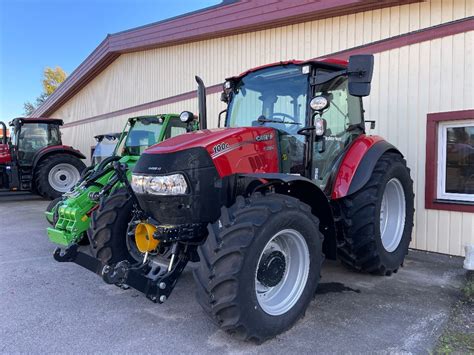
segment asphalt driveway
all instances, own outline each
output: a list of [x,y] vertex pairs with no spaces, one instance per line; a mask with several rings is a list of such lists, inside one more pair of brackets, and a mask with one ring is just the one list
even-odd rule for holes
[[153,303],[134,290],[125,290],[106,284],[97,276],[74,264],[55,262],[52,257],[54,246],[48,241],[45,230],[47,224],[42,213],[49,202],[27,194],[17,195],[0,193],[0,353],[20,352],[35,353],[47,352],[88,353],[94,352],[111,353],[125,352],[184,353],[267,353],[402,352],[425,353],[433,348],[449,316],[451,307],[457,299],[463,273],[462,259],[423,252],[411,251],[402,270],[390,277],[378,277],[351,272],[336,262],[326,262],[318,292],[303,318],[289,331],[259,346],[239,341],[220,330],[209,321],[194,298],[195,288],[190,267],[185,271],[170,299],[163,305]]

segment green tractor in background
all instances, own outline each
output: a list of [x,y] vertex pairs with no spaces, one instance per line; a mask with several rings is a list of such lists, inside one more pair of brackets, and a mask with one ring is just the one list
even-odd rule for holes
[[112,155],[101,160],[98,164],[89,166],[84,172],[80,180],[72,189],[50,203],[46,211],[46,218],[52,226],[46,229],[49,239],[54,243],[66,246],[76,243],[87,243],[87,231],[89,227],[92,213],[99,208],[101,201],[119,188],[124,186],[124,179],[130,180],[133,167],[143,151],[150,146],[171,137],[198,129],[198,124],[196,120],[184,122],[180,120],[179,115],[171,114],[144,116],[129,118],[121,135],[117,140]]

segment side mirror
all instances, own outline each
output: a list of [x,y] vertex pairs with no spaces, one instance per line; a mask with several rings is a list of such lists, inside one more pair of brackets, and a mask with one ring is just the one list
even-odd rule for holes
[[354,55],[349,58],[348,73],[348,86],[349,94],[353,96],[361,97],[368,96],[370,93],[372,76],[373,74],[374,59],[373,55]]

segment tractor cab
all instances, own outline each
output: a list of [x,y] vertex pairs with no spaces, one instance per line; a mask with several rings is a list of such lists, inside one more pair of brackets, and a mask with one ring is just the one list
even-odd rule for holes
[[118,143],[115,149],[114,155],[125,156],[123,155],[140,156],[144,150],[157,142],[176,136],[191,130],[189,123],[181,121],[178,117],[170,117],[158,115],[159,116],[143,116],[130,118]]
[[10,147],[13,160],[14,158],[21,165],[32,165],[36,154],[42,149],[49,146],[58,146],[62,144],[60,131],[59,127],[63,124],[63,121],[58,119],[39,119],[17,118],[8,123],[12,127],[10,141]]
[[280,172],[300,175],[311,179],[323,190],[327,187],[329,179],[340,156],[355,138],[364,133],[364,125],[361,97],[350,94],[349,85],[350,76],[341,74],[347,72],[347,61],[320,61],[299,62],[295,61],[280,63],[253,70],[227,80],[224,85],[223,100],[228,103],[226,127],[273,127],[276,131],[279,149]]

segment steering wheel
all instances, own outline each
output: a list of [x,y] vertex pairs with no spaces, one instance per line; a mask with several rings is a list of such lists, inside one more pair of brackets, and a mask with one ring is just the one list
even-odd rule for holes
[[291,134],[295,134],[298,129],[299,124],[291,115],[284,113],[278,112],[274,112],[274,113],[270,115],[269,119],[275,118],[275,116],[280,116],[284,122],[286,118],[287,119],[291,121],[291,123],[287,123],[283,122],[276,124],[281,124],[285,125],[285,131],[286,131]]

